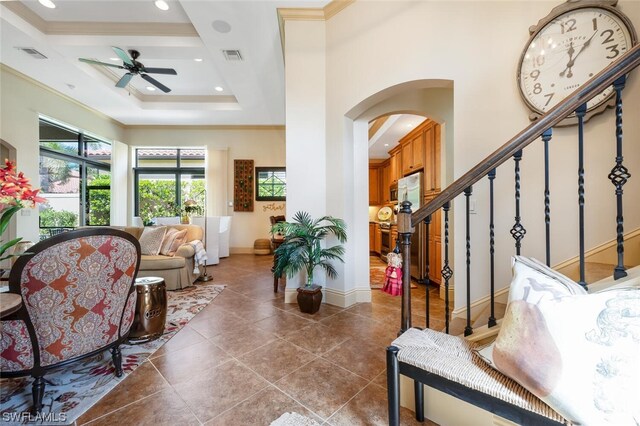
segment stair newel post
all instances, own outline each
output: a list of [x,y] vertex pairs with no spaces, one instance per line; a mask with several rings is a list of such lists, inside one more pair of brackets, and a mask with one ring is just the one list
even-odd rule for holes
[[425,273],[424,278],[425,276],[426,292],[426,306],[425,310],[426,320],[425,328],[429,328],[430,322],[430,294],[429,290],[430,280],[429,276],[430,272],[430,258],[429,245],[430,231],[431,215],[429,215],[424,219],[425,229]]
[[550,189],[549,166],[549,143],[552,137],[552,127],[542,133],[542,138],[544,145],[544,170],[545,178],[544,201],[545,207],[544,211],[545,215],[545,243],[546,265],[550,267]]
[[472,187],[470,186],[464,190],[464,192],[466,203],[466,259],[466,288],[467,310],[467,323],[464,332],[464,336],[470,336],[473,332],[471,325],[471,298],[470,294],[471,272],[471,260],[470,225],[470,197],[472,193]]
[[515,222],[510,232],[515,241],[516,254],[521,255],[521,242],[527,232],[521,222],[520,207],[520,190],[521,186],[520,163],[522,156],[522,150],[518,150],[514,155],[515,185]]
[[453,274],[453,272],[449,265],[449,218],[450,202],[446,202],[443,206],[445,227],[444,234],[445,249],[444,256],[444,264],[441,273],[444,280],[445,288],[445,317],[446,333],[449,333],[449,281]]
[[586,103],[580,106],[576,111],[576,115],[578,120],[578,193],[579,215],[579,264],[580,278],[578,283],[586,289],[587,287],[585,277],[585,238],[584,233],[585,227],[584,208],[585,204],[584,169],[584,117],[586,113],[587,107]]
[[494,182],[496,175],[496,170],[494,167],[488,174],[490,198],[490,223],[489,225],[490,235],[490,307],[491,311],[488,323],[488,327],[492,327],[496,325],[494,292],[495,284],[495,237],[494,214]]
[[626,269],[624,265],[624,238],[623,234],[624,230],[623,213],[623,187],[631,176],[628,170],[623,164],[623,131],[622,122],[623,118],[622,99],[622,90],[624,89],[626,81],[625,74],[614,82],[614,87],[616,94],[616,152],[615,165],[608,176],[615,188],[617,210],[616,217],[617,251],[618,263],[614,270],[614,280],[627,276]]
[[398,238],[400,242],[402,258],[403,259],[402,268],[403,277],[402,290],[401,325],[398,335],[402,334],[412,326],[411,321],[411,276],[410,272],[411,252],[411,234],[415,231],[411,225],[411,202],[406,200],[401,203],[401,207],[398,214]]

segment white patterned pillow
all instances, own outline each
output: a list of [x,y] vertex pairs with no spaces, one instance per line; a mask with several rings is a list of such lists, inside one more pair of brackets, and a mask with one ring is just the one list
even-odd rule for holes
[[590,425],[610,424],[615,425],[636,425],[640,417],[640,321],[640,289],[629,288],[606,291],[589,295],[577,284],[530,259],[516,258],[514,262],[514,274],[506,312],[496,342],[477,353],[493,367],[515,380],[567,419],[577,424]]
[[167,227],[163,226],[158,227],[145,227],[141,236],[140,237],[139,241],[141,248],[141,254],[146,255],[158,255],[160,251]]

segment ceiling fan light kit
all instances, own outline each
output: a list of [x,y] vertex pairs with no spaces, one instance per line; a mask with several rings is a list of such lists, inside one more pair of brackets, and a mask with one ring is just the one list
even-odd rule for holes
[[79,58],[79,61],[95,65],[99,65],[114,68],[123,69],[127,71],[116,84],[116,87],[123,88],[128,85],[133,76],[138,75],[152,85],[166,93],[172,90],[147,74],[177,75],[177,72],[171,68],[148,68],[136,60],[141,54],[136,50],[132,49],[128,50],[128,54],[122,49],[118,47],[112,46],[113,50],[119,58],[123,61],[122,65],[107,63],[85,58]]

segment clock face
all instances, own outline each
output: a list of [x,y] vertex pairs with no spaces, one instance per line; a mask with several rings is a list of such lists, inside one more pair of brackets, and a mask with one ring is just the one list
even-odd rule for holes
[[[587,7],[565,12],[546,24],[532,36],[521,58],[518,77],[521,93],[531,109],[541,114],[545,113],[612,62],[616,60],[632,47],[633,41],[629,28],[620,16],[608,9],[593,7]],[[613,92],[614,88],[610,87],[587,103],[587,109],[591,110],[606,102]]]

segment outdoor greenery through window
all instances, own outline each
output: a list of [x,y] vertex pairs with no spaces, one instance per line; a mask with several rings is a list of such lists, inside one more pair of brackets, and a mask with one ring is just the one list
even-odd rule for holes
[[104,226],[110,224],[111,144],[99,138],[68,126],[40,118],[40,185],[42,192],[48,203],[39,207],[40,233],[41,238],[45,238],[61,230],[74,228],[78,226]]
[[[135,186],[135,215],[141,217],[145,225],[153,224],[156,218],[181,216],[185,214],[204,214],[205,186],[204,172],[205,158],[205,149],[189,149],[167,148],[158,149],[146,148],[136,149]],[[195,200],[195,207],[188,211],[184,209],[186,200]]]
[[256,201],[286,201],[286,172],[284,167],[256,167]]

